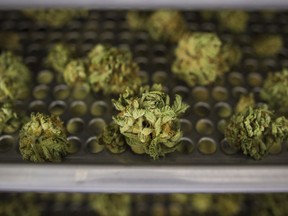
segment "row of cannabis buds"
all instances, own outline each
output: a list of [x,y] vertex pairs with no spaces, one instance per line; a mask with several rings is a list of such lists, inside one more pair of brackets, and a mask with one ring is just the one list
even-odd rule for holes
[[[75,57],[76,50],[69,46],[61,44],[55,44],[50,50],[47,57],[47,62],[74,91],[84,91],[87,95],[90,91],[119,96],[118,100],[112,99],[114,106],[119,112],[113,118],[113,122],[107,126],[98,138],[99,144],[104,145],[113,153],[121,153],[129,146],[134,153],[141,154],[145,153],[156,159],[175,150],[182,136],[178,117],[187,110],[188,105],[182,102],[181,96],[176,95],[174,101],[170,103],[170,98],[163,90],[162,85],[142,86],[138,65],[134,62],[130,52],[113,47],[98,44],[86,56],[81,58]],[[265,82],[261,94],[262,98],[267,101],[271,108],[277,111],[277,115],[268,110],[267,106],[256,106],[252,96],[242,98],[240,105],[239,112],[232,117],[226,128],[225,133],[228,142],[235,147],[242,150],[244,154],[248,155],[256,159],[260,159],[269,152],[272,145],[282,143],[288,132],[288,120],[283,116],[278,115],[287,111],[288,104],[287,99],[287,83],[288,71],[284,70],[281,72],[271,73]],[[223,44],[216,34],[210,33],[186,33],[179,36],[178,46],[175,51],[176,59],[172,66],[172,70],[179,78],[184,80],[190,86],[211,84],[218,76],[221,76],[240,61],[241,57],[240,49],[232,44]],[[24,159],[37,162],[50,161],[59,161],[67,154],[68,142],[62,122],[58,117],[45,115],[39,113],[31,115],[31,119],[26,121],[20,131],[20,151]],[[1,128],[0,132],[10,130],[14,127],[20,127],[19,121],[14,121],[18,116],[10,102],[16,100],[25,98],[30,90],[31,74],[20,58],[9,52],[3,52],[0,57],[0,99],[2,103],[0,117]],[[174,17],[180,13],[168,11],[159,11],[167,17]],[[174,32],[185,32],[178,29]]]

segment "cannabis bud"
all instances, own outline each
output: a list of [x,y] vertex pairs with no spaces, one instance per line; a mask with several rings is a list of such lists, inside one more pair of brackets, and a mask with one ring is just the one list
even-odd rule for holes
[[237,104],[236,103],[235,112],[240,113],[238,112],[243,112],[245,110],[249,107],[254,107],[255,105],[254,95],[252,94],[248,94],[250,95],[241,95],[241,96]]
[[139,76],[139,68],[137,64],[133,61],[131,52],[112,47],[104,46],[98,43],[94,48],[88,55],[89,61],[89,78],[89,82],[93,91],[98,92],[101,90],[106,94],[120,94],[128,87],[132,89],[137,89],[141,84],[141,80]]
[[231,118],[226,127],[225,132],[225,136],[229,144],[237,149],[241,149],[244,154],[249,156],[257,160],[259,160],[268,153],[270,148],[275,144],[281,144],[285,138],[288,132],[288,120],[284,117],[276,117],[272,112],[268,110],[267,106],[261,106],[256,108],[250,107],[239,113],[234,114]]
[[45,162],[43,161],[60,162],[63,156],[67,155],[68,142],[63,125],[63,123],[58,116],[47,116],[41,113],[31,114],[31,120],[23,126],[20,132],[19,137],[19,146],[20,152],[25,160],[29,160],[35,162]]
[[127,147],[124,136],[120,133],[120,131],[119,127],[116,123],[112,122],[112,123],[105,127],[102,133],[98,136],[97,141],[100,145],[104,145],[110,152],[117,154],[117,153],[121,153],[125,151]]
[[239,10],[223,10],[218,13],[218,19],[222,27],[231,31],[237,33],[245,31],[249,19],[249,15],[247,12]]
[[130,216],[131,212],[131,196],[128,194],[94,194],[90,196],[90,206],[96,213],[97,211],[97,215],[106,216]]
[[88,11],[84,10],[64,9],[49,9],[43,10],[45,9],[36,10],[28,9],[30,10],[25,10],[23,11],[24,15],[33,19],[40,23],[46,24],[51,26],[54,27],[60,27],[64,25],[74,18],[79,17],[84,17],[88,15]]
[[257,38],[253,41],[252,47],[254,51],[256,54],[257,55],[261,57],[267,57],[276,55],[280,52],[283,47],[283,41],[281,36],[277,35],[264,35],[266,36],[261,36]]
[[129,11],[126,16],[127,21],[130,28],[134,30],[145,29],[146,29],[146,26],[147,20],[149,16],[147,12],[133,11]]
[[13,32],[0,32],[0,48],[10,50],[14,50],[20,47],[20,38],[18,34]]
[[141,87],[138,93],[128,90],[121,94],[118,100],[112,100],[115,107],[120,113],[112,118],[120,129],[121,134],[123,134],[127,143],[135,153],[140,154],[147,153],[156,160],[159,156],[163,156],[167,153],[175,151],[182,135],[178,118],[179,115],[187,110],[188,106],[182,102],[181,96],[176,95],[173,105],[170,104],[170,97],[162,90],[162,86],[154,84],[151,88],[149,86]]
[[29,87],[31,80],[31,75],[29,70],[24,64],[20,58],[14,55],[10,52],[3,52],[0,56],[0,102],[9,99],[13,100],[18,99],[25,99],[29,94],[30,89]]
[[58,44],[54,44],[50,49],[46,60],[47,64],[53,68],[56,71],[62,74],[65,68],[69,61],[73,58],[75,50],[71,47],[63,44],[61,43],[56,43]]
[[181,14],[177,11],[165,10],[161,10],[154,12],[147,20],[147,29],[149,33],[154,40],[162,40],[166,41],[177,42],[187,31],[187,27],[184,19]]
[[280,112],[287,113],[288,111],[288,93],[287,89],[288,77],[288,70],[284,68],[281,72],[269,73],[268,76],[264,82],[264,83],[263,87],[260,93],[260,97],[264,100],[267,101],[270,106],[274,109]]
[[20,126],[20,122],[17,115],[14,111],[11,104],[12,103],[5,103],[1,105],[0,106],[0,134],[4,132],[5,133],[12,133],[16,131],[19,127]]
[[221,42],[219,38],[214,34],[210,33],[195,33],[191,35],[183,37],[179,42],[175,52],[176,58],[172,66],[172,71],[181,79],[186,81],[188,85],[193,86],[197,84],[206,85],[216,80],[218,69],[218,59],[219,53],[221,49]]

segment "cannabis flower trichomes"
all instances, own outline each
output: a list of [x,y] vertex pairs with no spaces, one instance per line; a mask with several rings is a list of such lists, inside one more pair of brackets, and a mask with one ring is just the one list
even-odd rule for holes
[[43,161],[60,162],[63,156],[67,155],[68,146],[68,142],[63,125],[63,123],[58,116],[49,116],[39,113],[31,115],[31,120],[24,125],[21,130],[19,136],[19,148],[22,155],[23,159],[28,160],[35,162],[45,162]]
[[170,103],[170,97],[162,90],[162,86],[154,84],[151,88],[149,86],[141,87],[138,93],[128,90],[121,94],[118,100],[113,100],[113,104],[118,111],[120,111],[113,119],[119,126],[121,134],[123,134],[127,143],[135,153],[140,154],[146,153],[155,159],[175,150],[182,136],[178,116],[187,110],[188,106],[182,102],[181,96],[176,95],[173,104]]
[[1,104],[0,105],[0,134],[4,132],[5,133],[11,133],[15,131],[19,128],[20,124],[20,121],[17,114],[16,113],[13,109],[12,104],[8,102],[5,103]]

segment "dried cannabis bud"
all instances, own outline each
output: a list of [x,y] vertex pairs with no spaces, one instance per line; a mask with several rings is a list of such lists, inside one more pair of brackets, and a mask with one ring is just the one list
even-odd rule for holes
[[172,66],[172,71],[181,79],[186,81],[188,85],[193,86],[197,84],[206,85],[216,80],[218,69],[218,59],[219,53],[221,49],[221,42],[219,38],[214,34],[210,33],[195,33],[191,35],[183,37],[179,42],[175,52],[176,58]]
[[92,209],[102,216],[129,216],[131,213],[131,196],[127,194],[96,194],[90,196],[90,205]]
[[114,122],[120,126],[120,131],[124,136],[127,143],[135,153],[140,154],[147,153],[156,160],[159,156],[163,156],[167,153],[175,151],[176,148],[182,135],[178,118],[179,115],[187,110],[188,106],[182,102],[181,96],[176,95],[173,105],[170,104],[170,97],[162,90],[162,86],[154,84],[151,88],[149,86],[141,87],[139,93],[136,93],[130,90],[126,90],[123,94],[121,94],[118,100],[112,100],[115,107],[120,113],[113,117]]
[[10,52],[3,52],[0,56],[0,102],[9,99],[13,100],[18,99],[25,99],[29,94],[30,89],[31,75],[29,70],[24,64],[20,58],[14,55]]
[[18,34],[13,32],[0,32],[0,48],[10,50],[14,50],[20,47],[20,38]]
[[45,9],[47,10],[41,9],[37,9],[39,10],[33,9],[28,9],[30,10],[25,10],[24,9],[23,14],[37,21],[37,22],[49,25],[53,27],[60,27],[64,25],[74,18],[79,17],[84,17],[88,15],[88,11],[84,10],[64,9]]
[[180,13],[180,12],[176,11],[166,10],[160,10],[155,12],[148,18],[147,23],[147,29],[149,33],[154,40],[162,40],[166,41],[177,42],[187,31],[187,27],[184,19]]
[[107,149],[111,152],[117,154],[117,153],[121,153],[125,151],[127,147],[124,136],[120,133],[120,130],[118,125],[113,122],[104,128],[103,132],[98,136],[97,141],[100,144],[106,146]]
[[45,162],[43,161],[60,162],[63,156],[67,155],[68,146],[68,142],[63,125],[63,123],[58,116],[47,116],[39,113],[31,115],[31,120],[23,126],[20,132],[19,139],[19,148],[24,160],[29,160],[35,162]]
[[284,68],[281,72],[269,73],[268,76],[264,82],[263,88],[262,89],[260,93],[260,97],[264,100],[266,100],[271,107],[276,110],[280,112],[287,113],[288,111],[288,93],[287,89],[288,83],[288,70]]
[[47,64],[53,68],[56,71],[62,74],[65,68],[69,61],[73,58],[75,50],[69,46],[65,45],[61,43],[56,43],[58,44],[54,44],[50,49],[46,60]]
[[276,117],[272,112],[268,110],[267,106],[261,106],[255,108],[249,107],[242,112],[234,114],[231,118],[226,127],[225,132],[225,136],[230,145],[237,149],[241,149],[244,154],[249,156],[257,160],[259,160],[268,153],[270,148],[275,144],[279,144],[283,142],[288,132],[288,120],[284,117]]
[[97,92],[102,91],[106,94],[120,94],[128,87],[134,90],[138,88],[141,84],[141,80],[139,76],[139,68],[137,64],[133,61],[131,52],[112,47],[104,46],[99,44],[88,54],[89,60],[89,82],[93,91]]
[[277,35],[268,35],[264,36],[261,36],[257,38],[253,41],[252,47],[253,49],[256,54],[257,55],[261,57],[267,57],[276,55],[280,52],[283,47],[283,41],[281,36]]
[[148,13],[145,11],[129,11],[126,16],[127,21],[130,28],[134,30],[146,29],[146,25],[148,17],[149,17],[149,13]]
[[241,95],[241,96],[237,104],[236,103],[235,112],[237,113],[242,112],[247,109],[247,108],[251,106],[252,107],[256,106],[255,105],[254,95],[252,94],[248,94],[250,95]]
[[5,103],[1,105],[0,103],[0,135],[2,132],[7,133],[12,133],[16,131],[19,128],[20,124],[20,120],[19,120],[17,115],[14,111],[11,104],[12,103]]
[[218,19],[222,27],[231,31],[237,33],[245,31],[249,19],[249,15],[247,12],[239,10],[224,10],[217,13]]

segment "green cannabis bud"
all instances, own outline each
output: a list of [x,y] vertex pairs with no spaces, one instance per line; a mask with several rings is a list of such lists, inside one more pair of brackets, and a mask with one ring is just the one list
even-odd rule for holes
[[175,52],[176,58],[172,66],[172,71],[181,79],[186,81],[188,85],[192,87],[197,84],[202,85],[207,85],[211,83],[216,80],[219,66],[218,61],[219,55],[221,48],[222,43],[219,38],[215,34],[211,33],[195,33],[191,35],[183,37],[179,42]]
[[35,162],[43,162],[47,161],[56,162],[60,162],[63,156],[67,155],[68,146],[68,142],[63,125],[63,123],[58,116],[47,116],[41,113],[31,114],[31,120],[23,126],[20,132],[19,137],[19,148],[22,155],[23,159],[28,160]]
[[48,54],[46,61],[46,63],[50,66],[56,71],[61,74],[62,74],[65,68],[69,61],[73,58],[75,50],[69,46],[65,45],[61,43],[57,43],[52,46],[49,51]]
[[97,215],[106,216],[130,216],[131,214],[131,205],[132,199],[131,201],[131,196],[127,194],[94,194],[90,196],[90,206],[96,213],[97,211]]
[[246,28],[249,19],[249,15],[247,12],[239,10],[225,10],[218,12],[217,16],[221,26],[224,28],[236,33],[244,32]]
[[174,103],[170,105],[170,97],[162,90],[162,86],[154,84],[151,88],[149,86],[141,87],[138,93],[128,90],[121,94],[118,100],[114,100],[112,101],[115,107],[120,113],[113,117],[113,119],[120,129],[121,134],[123,134],[127,143],[135,153],[140,154],[146,153],[155,159],[168,153],[175,151],[182,135],[178,118],[179,115],[187,110],[188,106],[182,102],[181,96],[177,95],[176,94]]
[[137,89],[141,84],[141,80],[139,74],[139,68],[138,64],[133,61],[131,52],[113,47],[104,46],[99,44],[92,49],[88,55],[89,61],[89,78],[89,82],[93,91],[97,92],[102,91],[106,94],[120,94],[128,87],[132,89]]
[[15,113],[11,104],[12,103],[5,103],[1,105],[0,103],[0,134],[5,133],[12,133],[16,131],[19,127],[20,125],[20,121],[16,113]]
[[237,113],[242,112],[247,109],[247,108],[251,106],[252,107],[256,106],[255,105],[254,95],[252,94],[248,94],[250,95],[241,95],[241,96],[237,104],[236,103],[235,112]]
[[137,11],[129,11],[126,16],[126,19],[130,28],[133,30],[141,30],[141,29],[145,30],[146,28],[147,20],[149,16],[147,12]]
[[166,10],[161,10],[154,12],[147,20],[147,29],[149,33],[154,40],[160,40],[173,42],[177,42],[187,31],[187,27],[185,21],[180,12],[176,11]]
[[100,145],[104,145],[109,151],[115,154],[121,153],[125,151],[127,147],[124,136],[120,133],[120,130],[118,125],[113,122],[112,123],[105,127],[102,133],[98,136],[97,141]]
[[280,52],[283,47],[283,41],[281,36],[277,35],[264,35],[266,36],[261,36],[257,38],[253,41],[252,47],[256,55],[257,55],[261,57],[267,57],[276,55]]
[[0,48],[7,50],[14,50],[19,48],[20,46],[20,38],[18,34],[13,32],[0,32]]
[[56,27],[60,27],[64,25],[74,18],[80,17],[84,17],[88,15],[88,11],[86,10],[63,9],[36,9],[29,9],[23,11],[23,14],[31,18],[40,23],[50,25],[48,26]]
[[218,62],[219,66],[218,68],[219,74],[228,72],[229,71],[231,67],[235,66],[240,62],[242,58],[242,54],[241,49],[237,46],[231,43],[227,43],[222,46],[218,56],[219,56]]
[[263,100],[267,101],[269,105],[270,106],[274,109],[280,112],[287,113],[288,111],[288,93],[287,89],[288,81],[288,70],[284,68],[281,72],[269,73],[268,76],[264,82],[263,88],[261,89],[260,96]]
[[257,160],[259,160],[268,153],[270,148],[275,144],[281,144],[285,138],[288,132],[288,120],[284,117],[276,117],[272,112],[268,110],[267,106],[254,107],[249,107],[243,111],[239,113],[234,114],[231,118],[226,127],[225,132],[225,136],[229,144],[237,149],[241,149],[244,154],[249,156]]
[[0,102],[9,99],[13,100],[18,99],[24,99],[28,96],[30,91],[31,75],[29,70],[22,61],[23,60],[19,57],[14,55],[10,52],[8,50],[7,52],[3,52],[0,56]]

